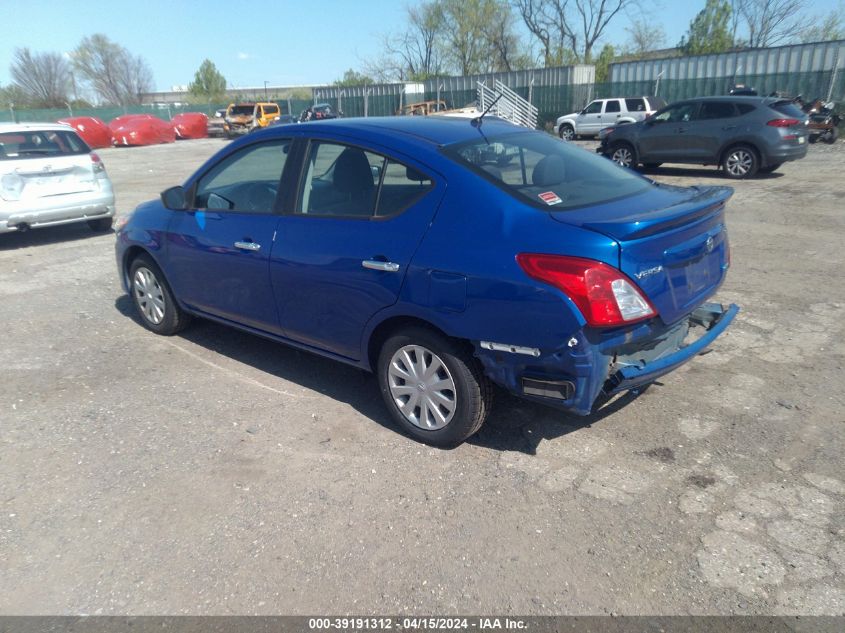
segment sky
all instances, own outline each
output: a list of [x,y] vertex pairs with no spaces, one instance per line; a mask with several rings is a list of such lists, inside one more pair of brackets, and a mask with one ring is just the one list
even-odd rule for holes
[[[0,0],[0,11],[4,18],[3,36],[0,40],[0,86],[11,83],[9,68],[16,48],[26,47],[39,52],[74,50],[82,38],[100,32],[148,62],[158,91],[170,90],[172,86],[188,84],[204,59],[210,59],[227,80],[229,87],[263,87],[266,80],[270,86],[318,85],[334,82],[349,68],[360,70],[366,60],[379,57],[382,34],[399,31],[405,26],[406,0],[275,0],[259,2],[204,0],[145,0],[97,2],[77,0],[42,0],[35,2]],[[667,45],[674,45],[685,32],[691,19],[703,8],[705,0],[653,0],[645,2],[647,20],[661,23],[667,35]],[[628,39],[624,27],[630,20],[621,14],[611,24],[605,41],[621,43]]]

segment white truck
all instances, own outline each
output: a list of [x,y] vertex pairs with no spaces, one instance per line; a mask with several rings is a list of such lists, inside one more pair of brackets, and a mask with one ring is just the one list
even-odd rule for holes
[[555,131],[563,140],[572,140],[581,136],[597,136],[602,129],[643,120],[665,106],[666,102],[661,97],[643,96],[636,97],[596,99],[579,112],[563,115],[556,120]]

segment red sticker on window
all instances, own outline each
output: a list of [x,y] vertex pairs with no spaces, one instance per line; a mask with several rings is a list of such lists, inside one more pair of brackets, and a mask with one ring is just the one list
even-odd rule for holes
[[538,194],[539,198],[548,205],[552,205],[557,204],[562,202],[562,200],[556,193],[552,192],[545,192]]

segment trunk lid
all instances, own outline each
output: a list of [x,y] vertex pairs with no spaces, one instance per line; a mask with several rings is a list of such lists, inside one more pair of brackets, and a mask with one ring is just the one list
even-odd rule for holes
[[658,185],[638,195],[585,209],[550,213],[555,220],[583,227],[603,234],[615,240],[620,248],[620,257],[616,265],[632,279],[657,309],[660,317],[668,325],[685,316],[712,295],[724,279],[729,262],[729,249],[724,220],[724,205],[734,191],[728,187],[694,187],[686,188]]

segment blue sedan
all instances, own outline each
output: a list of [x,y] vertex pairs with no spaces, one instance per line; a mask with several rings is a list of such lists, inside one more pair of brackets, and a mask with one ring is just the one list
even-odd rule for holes
[[116,255],[120,278],[146,328],[163,335],[176,334],[198,315],[375,372],[387,407],[399,426],[418,440],[443,447],[460,443],[479,429],[491,409],[494,383],[515,394],[580,415],[589,414],[616,393],[642,387],[696,356],[728,327],[739,308],[708,302],[725,279],[730,260],[724,208],[733,191],[725,187],[675,187],[660,185],[554,137],[488,118],[395,117],[339,120],[275,127],[249,135],[223,148],[183,184],[138,207],[117,229]]

